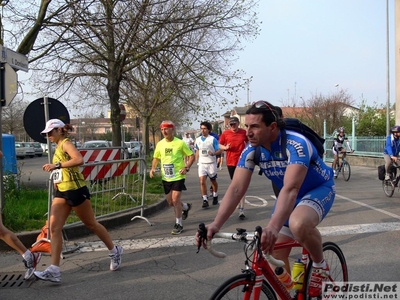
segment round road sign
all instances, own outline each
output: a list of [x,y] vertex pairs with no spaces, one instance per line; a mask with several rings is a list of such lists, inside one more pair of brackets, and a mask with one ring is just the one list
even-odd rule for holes
[[[39,98],[30,103],[24,112],[23,121],[24,126],[25,130],[32,139],[38,142],[43,143],[47,143],[47,141],[40,133],[45,127],[46,122],[45,117],[44,98]],[[53,98],[48,98],[48,103],[49,119],[58,119],[62,120],[66,124],[70,123],[70,118],[69,113],[65,106],[58,100]]]

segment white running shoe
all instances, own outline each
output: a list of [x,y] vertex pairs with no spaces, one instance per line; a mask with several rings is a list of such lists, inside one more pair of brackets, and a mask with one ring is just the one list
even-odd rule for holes
[[385,175],[385,180],[390,180],[390,176],[387,172]]
[[120,246],[115,246],[117,250],[118,251],[114,254],[109,254],[109,256],[111,260],[110,266],[110,270],[113,271],[117,270],[120,266],[121,262],[121,257],[123,253],[123,248]]
[[41,253],[35,252],[31,252],[31,257],[23,260],[24,263],[26,268],[27,268],[24,278],[25,280],[29,280],[32,276],[33,275],[37,265],[39,262],[41,258]]
[[35,270],[34,274],[37,278],[41,280],[48,281],[56,283],[60,283],[61,281],[61,276],[60,272],[55,272],[50,270],[50,266],[43,271],[42,272],[36,271]]

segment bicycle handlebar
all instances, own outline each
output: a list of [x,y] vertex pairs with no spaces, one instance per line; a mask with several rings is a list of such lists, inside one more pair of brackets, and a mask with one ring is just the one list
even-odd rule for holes
[[[253,241],[256,236],[255,234],[249,234],[245,231],[241,233],[231,233],[219,232],[214,235],[214,238],[220,238],[224,239],[240,241],[244,242]],[[265,260],[266,260],[271,264],[277,267],[282,267],[286,264],[284,262],[273,257],[272,255],[268,254],[262,253]],[[226,254],[223,252],[216,251],[212,246],[212,240],[207,240],[206,244],[207,246],[207,250],[214,256],[220,258],[225,258]]]

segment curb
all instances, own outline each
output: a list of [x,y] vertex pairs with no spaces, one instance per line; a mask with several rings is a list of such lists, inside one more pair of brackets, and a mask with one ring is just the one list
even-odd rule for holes
[[[106,218],[102,218],[98,221],[108,229],[115,228],[132,222],[131,219],[135,216],[140,216],[140,209],[134,211],[121,214],[111,217]],[[63,229],[64,233],[64,238],[70,239],[83,237],[89,235],[93,234],[85,225],[81,223],[75,225],[69,226]],[[36,242],[37,237],[42,230],[37,230],[35,231],[17,233],[16,235],[24,245],[28,248],[34,243]],[[147,217],[168,207],[167,199],[163,199],[163,200],[144,209],[143,214],[144,217]],[[0,251],[10,251],[15,250],[10,247],[4,242],[0,240]]]

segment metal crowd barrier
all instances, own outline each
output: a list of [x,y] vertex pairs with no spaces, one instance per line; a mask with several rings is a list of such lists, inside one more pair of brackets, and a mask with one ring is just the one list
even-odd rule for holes
[[[123,149],[119,148],[106,148],[102,149],[79,149],[86,163],[79,167],[87,183],[91,194],[91,202],[96,218],[99,219],[131,211],[140,210],[140,215],[133,217],[145,220],[150,225],[152,225],[148,219],[143,217],[146,197],[146,180],[147,168],[145,158],[119,159],[124,156]],[[80,223],[80,221],[65,225],[64,227],[70,227]]]

